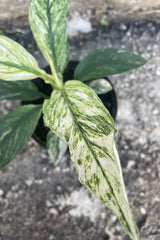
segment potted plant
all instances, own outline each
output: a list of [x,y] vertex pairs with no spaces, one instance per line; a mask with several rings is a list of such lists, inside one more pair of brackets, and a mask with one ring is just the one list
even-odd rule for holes
[[[14,41],[4,36],[0,35],[0,78],[2,79],[0,83],[0,100],[5,99],[14,100],[19,99],[25,101],[35,100],[44,98],[44,103],[24,105],[12,111],[0,119],[0,168],[2,168],[12,161],[16,155],[20,152],[34,131],[42,112],[45,126],[50,129],[47,137],[50,154],[57,153],[57,158],[60,158],[64,153],[67,146],[69,147],[71,158],[78,173],[80,182],[86,186],[93,193],[117,216],[124,229],[133,240],[139,240],[139,234],[129,206],[124,186],[120,163],[116,147],[115,138],[116,131],[113,119],[93,89],[99,89],[99,91],[108,91],[104,81],[98,80],[110,75],[121,73],[141,66],[146,62],[144,58],[124,50],[111,48],[107,49],[100,49],[91,53],[78,64],[75,70],[73,79],[63,82],[63,74],[69,60],[69,49],[66,34],[66,26],[67,0],[30,0],[29,11],[29,22],[36,42],[50,66],[51,75],[39,68],[37,63],[33,56],[20,45]],[[52,88],[52,94],[48,96],[37,88],[30,80],[39,77]]]
[[[85,82],[88,86],[92,88],[102,101],[104,105],[108,110],[113,118],[115,120],[117,112],[117,99],[116,92],[113,85],[110,80],[106,76],[105,78],[88,81]],[[43,118],[43,114],[41,114],[41,116],[39,120],[36,128],[32,136],[39,144],[47,148],[51,159],[55,165],[59,162],[63,154],[65,154],[65,153],[67,146],[65,145],[64,150],[61,145],[60,152],[55,144],[52,144],[52,137],[50,136],[54,134],[48,134],[50,129],[44,126]],[[37,78],[31,81],[37,86],[38,90],[44,94],[45,95],[40,98],[35,100],[31,99],[27,101],[21,101],[22,105],[29,104],[43,104],[45,97],[49,98],[53,90],[51,86],[52,85],[46,84],[41,78]],[[68,64],[64,71],[63,76],[63,81],[65,82],[71,79],[74,79],[74,73],[76,68],[79,63],[78,61],[72,60],[68,62]],[[46,66],[44,69],[46,72],[51,74],[50,66]],[[0,80],[0,84],[6,84],[6,82]],[[12,83],[12,88],[9,89],[14,89],[14,83]]]

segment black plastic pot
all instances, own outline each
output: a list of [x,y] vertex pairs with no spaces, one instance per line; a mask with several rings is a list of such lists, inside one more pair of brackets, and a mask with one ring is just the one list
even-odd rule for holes
[[[116,93],[114,89],[113,85],[107,77],[103,79],[105,79],[111,84],[113,89],[109,92],[105,94],[102,94],[98,95],[100,99],[101,99],[103,103],[109,111],[114,120],[115,120],[117,112],[117,100]],[[45,146],[46,144],[46,140],[47,134],[49,130],[48,128],[44,126],[43,119],[43,114],[40,118],[40,119],[33,135],[33,138],[42,145]],[[33,80],[33,83],[37,86],[40,91],[49,96],[51,96],[50,95],[52,91],[52,87],[48,84],[44,83],[44,82],[42,79],[38,78]],[[78,63],[78,61],[70,61],[63,75],[64,81],[71,80],[73,79],[74,71]],[[44,99],[40,99],[38,100],[32,101],[32,103],[33,104],[38,104],[43,103]],[[46,67],[44,70],[49,73],[51,72],[49,67]],[[31,102],[23,102],[23,104],[27,104],[31,103]]]

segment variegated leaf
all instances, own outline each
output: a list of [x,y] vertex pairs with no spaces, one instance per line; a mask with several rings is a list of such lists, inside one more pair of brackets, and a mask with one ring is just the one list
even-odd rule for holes
[[142,57],[139,55],[127,51],[122,49],[112,48],[105,48],[103,49],[99,49],[92,52],[81,61],[77,66],[75,70],[74,79],[76,79],[84,82],[89,80],[101,78],[111,75],[123,73],[128,71],[139,67],[145,64],[146,60]]
[[24,146],[31,136],[35,129],[37,124],[40,117],[42,105],[25,105],[15,109],[6,115],[1,119],[0,120],[0,168],[1,168],[5,167],[8,163],[12,161],[17,154],[20,153]]
[[67,149],[67,145],[55,134],[53,132],[49,131],[49,133],[47,135],[47,141],[46,145],[48,150],[49,155],[54,164],[57,165],[65,153]]
[[111,91],[113,88],[109,81],[106,80],[108,79],[98,79],[94,80],[88,81],[86,83],[89,87],[93,89],[95,93],[99,95],[100,94],[105,94]]
[[66,24],[67,4],[67,0],[31,0],[29,10],[29,19],[31,28],[36,41],[39,47],[47,60],[51,66],[52,72],[56,71],[62,73],[67,65],[69,56],[69,49],[66,36]]
[[28,52],[19,44],[12,40],[7,37],[0,35],[0,79],[7,80],[27,80],[37,78],[37,76],[39,76],[45,72],[41,70],[40,70],[38,66],[36,61],[29,52]]
[[119,159],[114,140],[115,134],[114,122],[109,113],[104,106],[93,90],[82,83],[78,81],[67,81],[63,91],[54,91],[50,100],[45,100],[43,109],[44,115],[44,121],[46,125],[69,145],[72,160],[78,172],[80,182],[85,185],[110,209],[119,219],[125,230],[133,240],[138,240],[139,238],[138,232],[126,197]]
[[32,100],[36,100],[40,98],[48,98],[46,95],[39,91],[35,84],[30,81],[8,81],[0,80],[0,100],[6,99],[9,100],[21,100],[25,101]]

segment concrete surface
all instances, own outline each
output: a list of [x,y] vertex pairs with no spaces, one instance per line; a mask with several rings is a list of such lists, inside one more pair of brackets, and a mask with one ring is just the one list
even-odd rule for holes
[[[143,0],[92,0],[81,0],[77,1],[73,0],[69,0],[69,9],[71,13],[75,11],[81,12],[85,11],[85,13],[88,9],[100,11],[98,12],[101,13],[101,11],[106,11],[106,9],[110,9],[113,8],[117,11],[117,15],[118,15],[120,10],[121,15],[123,11],[125,15],[127,12],[125,11],[134,12],[135,10],[142,9],[142,13],[145,14],[145,11],[149,9],[155,8],[159,9],[160,7],[160,1],[158,0],[153,0],[155,1],[149,0],[145,0],[145,4]],[[1,0],[0,3],[0,19],[6,19],[17,18],[28,14],[28,6],[29,0],[16,0],[15,2],[12,0]],[[135,16],[136,18],[136,13]]]

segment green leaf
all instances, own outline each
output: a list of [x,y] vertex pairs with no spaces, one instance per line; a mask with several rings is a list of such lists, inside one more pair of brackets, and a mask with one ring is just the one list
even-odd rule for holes
[[62,73],[67,65],[69,56],[69,49],[67,41],[66,32],[66,24],[67,4],[67,0],[31,0],[29,10],[29,19],[31,28],[36,41],[43,54],[50,65],[53,73],[54,71]]
[[9,100],[24,100],[22,101],[35,100],[44,97],[45,97],[44,94],[39,91],[35,85],[30,81],[8,81],[0,80],[0,100],[6,99]]
[[57,135],[50,131],[47,136],[47,144],[46,144],[48,151],[50,157],[54,164],[57,165],[65,153],[67,149],[67,146]]
[[28,52],[19,44],[12,40],[7,37],[0,35],[0,79],[7,80],[27,80],[37,78],[37,76],[39,76],[45,72],[39,69],[36,61],[29,52]]
[[119,159],[114,140],[115,134],[114,121],[107,110],[92,89],[79,81],[67,81],[63,91],[54,91],[50,99],[49,100],[45,100],[43,109],[44,115],[44,121],[46,125],[69,145],[72,160],[78,172],[80,182],[86,186],[118,217],[125,230],[133,240],[138,240],[139,238],[138,231],[135,224],[127,199],[124,186]]
[[14,110],[6,115],[1,119],[0,120],[0,168],[2,168],[12,161],[15,156],[19,153],[20,153],[23,148],[35,129],[41,113],[41,105],[27,105],[18,108]]
[[104,49],[100,49],[95,51],[91,53],[80,62],[77,67],[75,71],[74,79],[84,81],[101,78],[111,75],[122,73],[139,67],[145,64],[146,60],[142,57],[138,55],[132,53],[121,49],[111,48],[108,48]]
[[105,94],[111,91],[113,88],[109,81],[106,80],[108,79],[95,79],[97,80],[92,80],[85,83],[91,88],[92,88],[97,95],[101,94]]

